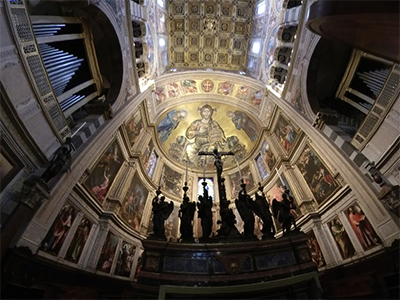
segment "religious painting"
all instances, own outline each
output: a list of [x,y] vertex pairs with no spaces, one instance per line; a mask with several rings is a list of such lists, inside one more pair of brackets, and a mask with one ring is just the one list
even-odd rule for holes
[[182,109],[176,110],[178,109],[174,109],[169,111],[165,117],[158,123],[157,128],[158,135],[159,139],[160,140],[162,145],[164,144],[172,132],[173,130],[177,129],[181,121],[185,119],[187,115],[187,111]]
[[155,169],[155,167],[157,163],[158,157],[155,151],[156,150],[153,150],[150,155],[149,159],[147,161],[144,166],[146,172],[150,178],[152,177]]
[[83,217],[77,229],[69,247],[66,254],[65,259],[72,262],[77,263],[78,263],[79,260],[89,235],[90,231],[92,227],[92,222],[88,219],[85,217]]
[[155,92],[156,105],[158,105],[162,103],[164,100],[165,102],[166,97],[165,88],[163,87],[156,87]]
[[116,140],[114,140],[100,157],[92,171],[90,173],[84,184],[100,203],[103,203],[106,197],[107,193],[117,174],[124,160],[121,149]]
[[201,88],[203,92],[207,93],[211,92],[214,88],[214,82],[208,79],[201,81]]
[[249,95],[250,88],[249,86],[239,85],[235,97],[241,100],[247,100],[247,99]]
[[326,265],[324,257],[318,242],[315,235],[313,231],[310,231],[310,233],[308,233],[308,238],[307,243],[311,256],[312,260],[318,267],[318,268],[322,267]]
[[182,174],[172,169],[168,166],[164,164],[161,177],[160,182],[161,189],[165,191],[175,195],[179,195],[181,193],[183,185],[183,181],[184,179]]
[[14,178],[23,167],[22,163],[15,154],[15,152],[10,149],[5,140],[1,137],[0,146],[0,180],[1,184],[0,185],[0,191],[2,191],[4,187],[6,187],[9,182]]
[[77,211],[73,206],[67,203],[61,209],[47,234],[41,244],[42,245],[40,249],[53,255],[57,256],[63,244],[76,217]]
[[185,93],[194,94],[198,92],[196,82],[195,80],[191,80],[187,79],[187,80],[182,81],[182,86]]
[[293,129],[291,125],[289,124],[287,120],[280,115],[278,119],[278,121],[275,128],[275,133],[280,142],[284,149],[288,152],[290,148],[293,144],[297,134]]
[[109,273],[110,271],[115,257],[117,245],[119,240],[118,236],[117,236],[110,232],[108,232],[106,239],[101,250],[100,256],[97,264],[96,269],[102,271],[106,273]]
[[242,111],[237,110],[233,111],[229,110],[225,114],[230,118],[231,118],[232,122],[237,130],[243,130],[253,143],[257,138],[258,136],[258,130],[257,126],[253,120],[248,116],[248,114]]
[[332,235],[336,242],[336,244],[343,259],[346,259],[352,256],[356,253],[354,248],[342,223],[337,216],[336,218],[330,221],[329,223],[330,231]]
[[135,173],[131,182],[128,190],[125,196],[119,213],[122,219],[135,230],[139,231],[141,221],[143,213],[146,200],[148,195],[148,191],[143,184],[140,179],[138,173]]
[[275,165],[277,160],[271,149],[271,148],[267,142],[268,141],[264,141],[261,151],[263,155],[268,168],[270,172],[272,171]]
[[174,98],[179,96],[180,94],[179,89],[179,85],[176,83],[170,83],[166,86],[168,97],[170,98]]
[[371,224],[360,207],[356,202],[355,204],[351,206],[347,209],[345,213],[348,220],[358,240],[362,246],[365,251],[381,244],[381,240],[377,235]]
[[135,270],[134,277],[133,281],[136,282],[137,282],[138,276],[140,272],[142,264],[142,255],[144,251],[142,251],[144,250],[140,248],[135,251],[139,251],[138,259],[136,265]]
[[174,208],[167,220],[166,220],[164,225],[165,227],[165,236],[167,241],[170,242],[177,242],[180,235],[179,225],[180,221],[180,219],[178,216],[179,211],[180,207],[180,204],[173,202],[174,204]]
[[139,137],[141,132],[143,131],[144,125],[140,112],[140,109],[133,114],[133,115],[125,125],[125,129],[127,136],[129,144],[129,146],[131,149],[136,142]]
[[249,166],[247,166],[243,168],[242,167],[241,172],[238,171],[234,173],[229,176],[231,185],[231,197],[232,199],[237,198],[240,191],[242,189],[240,185],[241,185],[241,181],[243,178],[243,181],[246,185],[246,191],[248,192],[252,190],[255,186],[254,180]]
[[145,149],[144,153],[142,155],[142,159],[143,165],[145,165],[149,159],[152,151],[154,147],[154,143],[153,140],[150,140],[148,144]]
[[226,81],[224,82],[220,82],[218,85],[217,93],[220,94],[225,95],[229,95],[231,94],[233,89],[234,83],[230,81]]
[[136,248],[137,247],[125,241],[123,241],[122,246],[119,252],[118,258],[115,270],[115,275],[123,276],[125,277],[129,277],[132,270]]
[[251,103],[256,106],[259,106],[261,104],[263,96],[263,93],[260,91],[256,91],[251,98]]
[[262,181],[266,179],[269,175],[270,173],[262,155],[260,153],[256,158],[256,164]]
[[319,204],[325,200],[339,187],[335,180],[331,174],[312,148],[307,145],[300,156],[296,164],[312,192],[315,198]]

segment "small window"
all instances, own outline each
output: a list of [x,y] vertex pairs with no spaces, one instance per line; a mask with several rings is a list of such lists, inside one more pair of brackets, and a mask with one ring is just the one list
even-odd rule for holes
[[[214,189],[214,183],[212,178],[206,178],[206,182],[207,184],[206,188],[208,192],[208,195],[212,197],[214,203],[215,198]],[[203,187],[202,182],[203,184],[203,178],[199,178],[197,187],[198,185],[197,198],[199,195],[203,195]]]
[[264,1],[260,3],[257,6],[257,15],[260,15],[264,13],[266,8],[265,2]]

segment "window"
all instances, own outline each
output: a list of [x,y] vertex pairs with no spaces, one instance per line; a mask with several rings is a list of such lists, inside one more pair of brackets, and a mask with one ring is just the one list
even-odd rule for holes
[[[214,203],[215,198],[214,189],[214,183],[212,178],[206,178],[206,182],[207,184],[206,188],[208,192],[208,195],[212,197]],[[197,198],[199,195],[203,195],[203,187],[202,182],[203,184],[203,178],[199,178],[197,188]]]

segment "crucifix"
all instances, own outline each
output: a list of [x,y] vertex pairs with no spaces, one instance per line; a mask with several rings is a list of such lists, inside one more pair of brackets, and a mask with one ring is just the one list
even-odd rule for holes
[[219,152],[217,147],[216,145],[212,152],[199,151],[198,155],[210,155],[214,156],[215,159],[214,164],[216,166],[217,172],[218,183],[220,186],[221,176],[223,168],[222,156],[233,155],[235,155],[232,151],[228,152]]

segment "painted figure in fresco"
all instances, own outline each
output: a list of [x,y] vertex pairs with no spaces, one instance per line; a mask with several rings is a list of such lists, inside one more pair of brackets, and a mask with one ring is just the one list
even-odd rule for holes
[[207,104],[200,108],[199,107],[201,118],[193,121],[186,131],[186,137],[191,140],[194,139],[194,142],[187,147],[188,155],[191,161],[195,162],[199,162],[198,152],[203,151],[208,151],[210,147],[212,150],[216,145],[220,149],[224,149],[226,146],[226,139],[225,134],[223,130],[218,123],[212,119],[212,117],[214,110],[210,105]]
[[70,169],[71,163],[72,141],[70,137],[67,137],[65,142],[57,149],[51,161],[50,160],[50,164],[43,174],[42,173],[41,180],[42,180],[47,183],[54,177],[61,172],[66,166],[69,171]]
[[368,249],[369,248],[380,244],[380,241],[372,227],[372,226],[366,217],[358,206],[354,207],[350,207],[348,210],[348,218],[352,227],[364,249]]
[[158,194],[155,198],[154,197],[152,203],[153,209],[152,207],[153,215],[153,227],[154,235],[159,238],[164,238],[165,240],[165,222],[168,218],[172,212],[174,206],[172,201],[168,203],[166,202],[165,201],[165,196],[161,196],[161,198]]
[[180,121],[187,117],[187,111],[183,110],[173,110],[169,112],[168,112],[166,117],[158,124],[157,129],[157,130],[161,143],[164,144],[173,130],[179,125]]
[[131,146],[133,146],[137,140],[143,130],[144,126],[143,122],[140,118],[140,114],[136,115],[135,113],[135,116],[130,120],[126,126],[126,128],[128,136],[130,143]]
[[270,209],[269,200],[267,200],[260,182],[259,185],[258,191],[255,195],[255,200],[253,203],[253,210],[256,215],[261,219],[263,224],[262,226],[262,230],[261,231],[263,235],[262,238],[264,239],[269,238],[273,238],[275,234],[275,228],[273,224],[272,215],[270,211]]
[[66,255],[66,259],[74,262],[78,262],[79,259],[90,232],[91,226],[91,224],[89,220],[85,218],[84,217],[79,225],[77,230],[73,239]]
[[236,110],[235,112],[230,111],[228,110],[226,114],[230,118],[231,118],[236,128],[236,129],[245,131],[245,132],[252,142],[256,140],[258,136],[258,132],[257,127],[253,120],[249,118],[247,114],[241,111]]
[[236,207],[244,223],[244,237],[247,238],[254,238],[254,229],[255,219],[252,208],[252,201],[246,190],[246,184],[242,183],[241,186],[241,190],[238,197],[235,201]]
[[339,247],[340,252],[343,258],[344,259],[348,258],[355,254],[355,251],[353,245],[352,245],[343,225],[338,219],[331,221],[331,231]]
[[51,230],[51,232],[46,238],[44,244],[44,249],[57,255],[68,233],[74,219],[75,215],[75,209],[71,205],[67,205],[62,208]]

